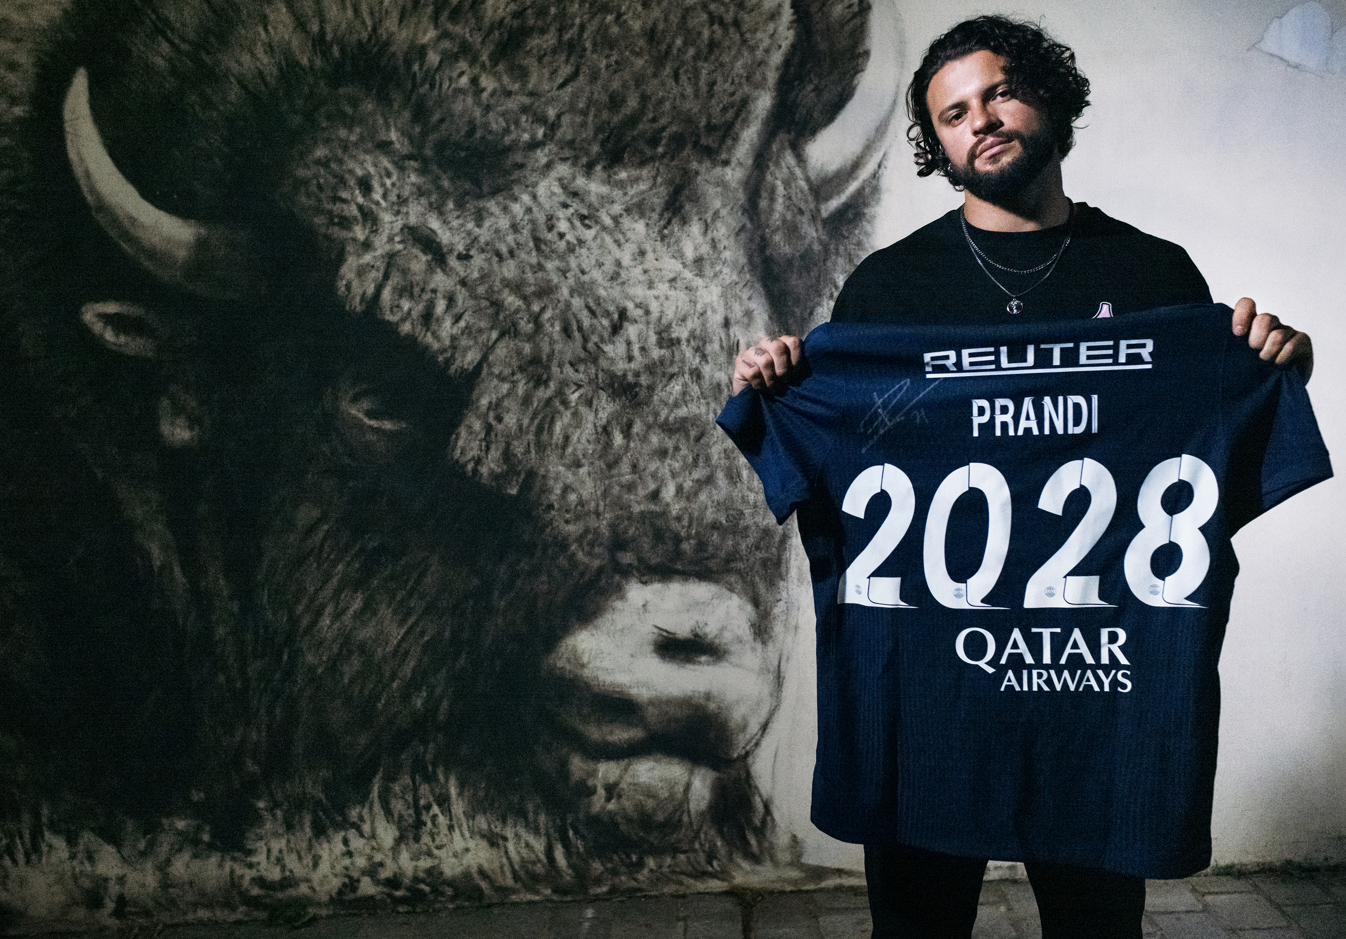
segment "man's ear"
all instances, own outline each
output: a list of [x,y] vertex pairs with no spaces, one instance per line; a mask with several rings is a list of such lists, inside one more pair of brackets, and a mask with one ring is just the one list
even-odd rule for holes
[[162,330],[158,316],[148,309],[137,304],[114,301],[85,303],[80,312],[81,320],[92,335],[111,351],[138,358],[154,359],[158,356]]

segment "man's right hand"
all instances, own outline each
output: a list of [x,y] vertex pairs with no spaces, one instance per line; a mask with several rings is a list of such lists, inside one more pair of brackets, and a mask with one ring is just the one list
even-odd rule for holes
[[762,392],[787,383],[802,360],[801,342],[797,336],[784,335],[776,339],[763,338],[755,344],[739,353],[736,359],[732,379],[732,394],[735,395],[750,386]]

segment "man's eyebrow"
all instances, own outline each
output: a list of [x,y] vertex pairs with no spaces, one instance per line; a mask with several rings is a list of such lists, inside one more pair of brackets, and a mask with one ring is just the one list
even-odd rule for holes
[[[1013,93],[1013,82],[1007,77],[987,87],[977,96],[987,100],[1002,90],[1008,89]],[[934,116],[938,119],[943,119],[949,113],[966,107],[966,99],[960,99],[949,104]]]
[[951,103],[939,111],[936,117],[942,119],[951,112],[965,108],[967,103],[963,100],[959,100]]

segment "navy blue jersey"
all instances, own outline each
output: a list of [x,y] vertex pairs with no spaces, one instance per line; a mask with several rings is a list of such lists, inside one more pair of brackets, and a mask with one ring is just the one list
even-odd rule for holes
[[847,842],[893,841],[970,857],[1063,862],[1150,877],[1183,877],[1208,865],[1219,700],[1217,664],[1238,566],[1229,539],[1240,526],[1288,496],[1332,474],[1302,381],[1294,371],[1268,365],[1229,331],[1230,309],[1204,303],[1108,319],[965,328],[825,323],[805,339],[806,379],[777,396],[747,390],[730,401],[718,419],[761,477],[770,509],[782,522],[795,511],[811,570],[817,619],[819,735],[812,816],[820,829]]

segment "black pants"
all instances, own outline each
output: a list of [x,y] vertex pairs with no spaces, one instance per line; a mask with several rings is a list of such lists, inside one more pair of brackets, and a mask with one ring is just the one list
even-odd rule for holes
[[[865,845],[865,864],[869,902],[874,925],[873,939],[969,939],[972,933],[987,860],[956,857],[905,845]],[[1141,939],[1145,894],[1145,879],[1100,870],[1037,862],[1025,864],[1034,891],[1042,924],[1042,939]]]

